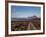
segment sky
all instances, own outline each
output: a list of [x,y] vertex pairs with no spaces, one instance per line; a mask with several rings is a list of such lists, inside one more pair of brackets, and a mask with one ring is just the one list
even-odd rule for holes
[[13,6],[12,4],[11,9],[11,18],[21,18],[34,16],[40,17],[41,9],[40,7],[30,6]]

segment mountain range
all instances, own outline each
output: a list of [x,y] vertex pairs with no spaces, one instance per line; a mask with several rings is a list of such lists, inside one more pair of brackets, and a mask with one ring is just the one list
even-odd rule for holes
[[29,21],[36,20],[40,20],[40,17],[34,16],[30,17],[24,18],[11,18],[11,21]]

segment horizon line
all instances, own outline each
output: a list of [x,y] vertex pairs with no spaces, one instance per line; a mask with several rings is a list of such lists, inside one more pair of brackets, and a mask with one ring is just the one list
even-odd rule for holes
[[[25,17],[10,17],[13,18],[29,18],[31,16],[25,16],[27,17],[23,16]],[[39,16],[35,16],[39,18],[41,17]],[[33,17],[32,15],[31,17]]]

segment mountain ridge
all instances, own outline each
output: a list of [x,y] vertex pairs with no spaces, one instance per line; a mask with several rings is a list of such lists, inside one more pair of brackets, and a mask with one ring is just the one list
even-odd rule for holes
[[11,18],[11,21],[28,21],[40,19],[40,17],[34,16],[30,17],[24,18]]

